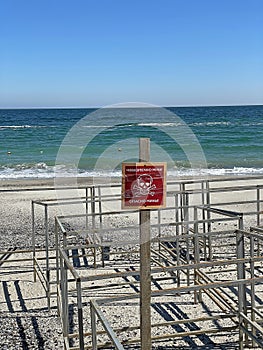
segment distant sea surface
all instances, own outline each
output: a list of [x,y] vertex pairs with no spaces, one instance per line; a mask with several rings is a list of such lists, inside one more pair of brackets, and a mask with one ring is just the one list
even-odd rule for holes
[[149,108],[114,108],[97,110],[93,109],[4,109],[0,110],[0,179],[43,178],[52,178],[56,176],[105,176],[121,176],[121,162],[138,161],[138,137],[151,137],[151,161],[167,161],[169,176],[209,174],[216,175],[241,175],[263,174],[263,106],[259,106],[189,107]]

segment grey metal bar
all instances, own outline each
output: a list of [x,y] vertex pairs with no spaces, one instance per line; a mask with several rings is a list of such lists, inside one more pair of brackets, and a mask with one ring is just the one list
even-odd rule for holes
[[86,200],[85,205],[86,213],[85,211],[86,215],[86,221],[85,226],[87,230],[88,226],[88,189],[86,186],[85,191],[85,198]]
[[[240,284],[239,286],[238,284],[238,304],[239,314],[243,313],[247,314],[247,301],[246,296],[245,285],[244,284]],[[237,231],[237,258],[240,259],[244,259],[245,255],[244,240],[244,236],[241,231]],[[243,262],[239,262],[238,264],[237,262],[237,278],[240,279],[245,279],[245,265]],[[240,348],[243,349],[244,345],[243,329],[240,326],[239,331],[239,338]]]
[[[119,341],[116,335],[113,330],[108,321],[105,317],[103,313],[101,311],[96,301],[91,299],[90,302],[92,306],[98,317],[102,323],[103,327],[107,333],[116,349],[119,350],[124,350],[124,348],[120,342]],[[96,349],[95,347],[94,349]]]
[[261,200],[260,199],[260,189],[257,185],[257,200],[256,198],[257,202],[257,226],[261,225],[260,224],[260,216],[261,212],[260,207]]
[[[247,335],[262,348],[263,348],[263,341],[259,337],[255,336],[255,333],[249,331],[247,325],[248,324],[256,331],[261,334],[262,337],[263,335],[263,328],[261,327],[255,322],[249,319],[245,314],[241,312],[239,315],[241,320],[241,324],[240,327],[245,334]],[[245,325],[243,325],[243,320],[245,321]]]
[[81,280],[79,277],[76,282],[77,296],[77,300],[78,316],[78,320],[79,338],[79,346],[80,350],[84,350],[85,346],[84,341],[84,337],[83,320],[83,316],[82,297],[82,291],[81,284]]
[[91,327],[92,345],[92,350],[97,350],[97,334],[96,317],[96,313],[92,303],[92,301],[90,301],[90,305],[91,323]]
[[46,282],[47,298],[48,310],[50,310],[50,275],[49,256],[49,234],[48,215],[48,206],[46,205],[44,206],[45,214],[45,235],[46,261],[46,276],[47,284]]
[[33,258],[33,277],[35,283],[36,281],[35,263],[36,261],[36,249],[35,232],[35,218],[34,203],[32,200],[31,205],[31,211],[32,229],[32,240]]
[[[251,286],[251,318],[252,322],[255,322],[255,311],[254,313],[255,307],[255,285],[252,281]],[[253,257],[255,256],[255,238],[251,236],[250,239],[250,256]],[[255,265],[253,261],[251,261],[250,264],[250,272],[251,278],[254,278],[255,276]],[[255,346],[255,341],[256,340],[252,339],[252,346]],[[254,336],[256,335],[255,332],[254,328],[252,331],[252,332]]]

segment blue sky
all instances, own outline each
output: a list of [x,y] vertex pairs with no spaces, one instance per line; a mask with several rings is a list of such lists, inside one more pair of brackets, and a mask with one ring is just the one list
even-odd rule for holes
[[263,104],[263,0],[73,0],[0,0],[0,107],[92,107],[132,101],[141,102],[164,106],[203,105]]

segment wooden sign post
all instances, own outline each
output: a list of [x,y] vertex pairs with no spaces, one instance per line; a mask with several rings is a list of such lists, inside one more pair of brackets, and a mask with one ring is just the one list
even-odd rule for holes
[[130,208],[139,209],[140,239],[140,326],[141,350],[151,350],[151,267],[150,263],[151,239],[150,209],[164,207],[166,199],[166,163],[150,163],[150,138],[139,138],[139,163],[123,163],[122,168],[122,209]]
[[[141,349],[144,350],[151,350],[151,279],[150,256],[150,246],[151,242],[150,225],[150,209],[145,210],[140,210],[140,327]],[[146,138],[140,138],[139,143],[139,162],[150,162],[150,139]]]

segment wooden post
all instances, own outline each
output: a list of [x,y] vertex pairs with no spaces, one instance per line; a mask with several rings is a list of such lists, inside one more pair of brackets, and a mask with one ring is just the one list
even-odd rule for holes
[[[141,209],[140,212],[140,330],[141,346],[141,350],[151,350],[151,279],[150,256],[151,237],[150,228],[150,209]],[[150,138],[139,138],[139,162],[150,162]]]

